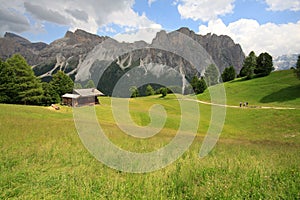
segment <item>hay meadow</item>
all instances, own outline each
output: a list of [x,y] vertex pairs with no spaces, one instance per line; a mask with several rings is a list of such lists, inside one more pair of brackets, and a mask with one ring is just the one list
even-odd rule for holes
[[[190,148],[176,161],[163,169],[149,173],[136,174],[119,171],[110,168],[95,159],[82,144],[74,124],[72,108],[63,106],[59,111],[45,107],[0,104],[0,199],[300,199],[300,91],[299,82],[290,71],[274,72],[268,77],[256,79],[249,81],[236,80],[225,84],[226,91],[229,105],[237,105],[239,101],[248,101],[252,107],[244,108],[236,108],[230,107],[226,109],[226,118],[222,133],[214,149],[204,158],[199,158],[199,151],[209,125],[211,117],[211,106],[199,103],[200,119],[198,130],[194,141]],[[178,100],[175,95],[169,94],[164,98],[153,96],[130,99],[130,114],[137,124],[144,126],[150,122],[148,111],[152,105],[157,104],[163,105],[167,113],[167,120],[165,126],[160,133],[150,139],[135,139],[123,133],[115,123],[112,113],[110,97],[100,97],[101,105],[95,106],[98,120],[101,126],[110,140],[121,148],[132,151],[141,152],[152,151],[165,145],[173,138],[180,123],[180,109]],[[208,94],[198,95],[199,100],[209,101]],[[274,109],[277,107],[296,108],[294,109]],[[285,80],[281,82],[276,81],[278,77]],[[275,108],[262,109],[262,106]],[[275,87],[271,84],[280,84]],[[268,89],[263,89],[269,85]]]

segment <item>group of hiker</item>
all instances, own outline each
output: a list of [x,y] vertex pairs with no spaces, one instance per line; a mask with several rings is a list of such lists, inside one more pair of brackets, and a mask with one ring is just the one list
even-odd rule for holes
[[248,107],[248,102],[243,102],[245,103],[241,102],[240,102],[239,106],[242,107],[242,106],[247,107]]

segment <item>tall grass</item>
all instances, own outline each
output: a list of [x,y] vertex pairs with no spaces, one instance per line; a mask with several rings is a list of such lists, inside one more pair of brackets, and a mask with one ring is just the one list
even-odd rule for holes
[[[210,107],[206,105],[199,105],[201,113],[198,132],[194,142],[188,151],[177,161],[163,169],[151,173],[139,174],[131,174],[111,169],[96,160],[83,146],[76,132],[70,108],[64,107],[59,111],[55,111],[48,108],[27,106],[7,105],[0,105],[0,199],[7,199],[11,198],[16,199],[295,199],[300,198],[300,115],[298,110],[282,110],[228,109],[224,128],[219,141],[213,150],[207,157],[200,159],[198,154],[210,121]],[[171,94],[165,100],[155,96],[130,100],[131,115],[136,123],[146,126],[149,122],[148,108],[155,104],[160,104],[164,106],[168,114],[167,122],[161,133],[150,139],[134,139],[124,134],[115,123],[111,109],[111,99],[106,97],[100,99],[101,105],[95,107],[99,122],[112,142],[124,149],[141,152],[154,150],[163,146],[175,136],[180,118],[179,102]]]

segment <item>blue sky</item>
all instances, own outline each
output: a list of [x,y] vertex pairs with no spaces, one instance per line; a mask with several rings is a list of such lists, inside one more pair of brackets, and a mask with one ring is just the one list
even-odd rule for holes
[[45,0],[0,0],[1,5],[0,10],[0,34],[3,36],[5,32],[13,32],[27,38],[32,41],[41,41],[49,43],[56,39],[63,37],[67,30],[73,31],[79,28],[89,32],[113,37],[121,41],[128,41],[143,40],[150,42],[160,28],[169,31],[175,30],[181,27],[188,27],[196,33],[201,34],[214,33],[218,35],[229,35],[235,42],[240,44],[247,55],[252,49],[258,54],[265,51],[274,56],[285,54],[300,53],[300,0],[217,0],[213,1],[209,0],[115,0],[111,1],[103,0],[57,0],[53,1]]

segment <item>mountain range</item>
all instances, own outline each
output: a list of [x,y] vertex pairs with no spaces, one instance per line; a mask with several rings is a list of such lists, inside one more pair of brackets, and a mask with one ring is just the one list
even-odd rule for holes
[[187,28],[180,28],[179,30],[171,32],[162,31],[158,32],[151,44],[141,41],[131,43],[119,42],[109,37],[92,34],[82,30],[77,30],[74,32],[68,31],[63,38],[58,39],[49,44],[40,42],[33,43],[22,37],[12,33],[6,33],[3,38],[0,38],[0,57],[4,60],[16,53],[21,54],[33,68],[35,74],[45,81],[51,80],[51,76],[59,70],[63,71],[67,74],[74,80],[83,83],[91,79],[97,84],[98,88],[106,94],[112,94],[114,86],[118,83],[118,80],[126,74],[124,81],[131,82],[127,84],[142,84],[141,80],[146,81],[146,74],[149,79],[148,81],[155,81],[166,80],[164,84],[170,84],[174,78],[181,80],[181,83],[173,83],[171,84],[184,86],[184,78],[188,81],[195,75],[199,76],[203,75],[208,65],[213,64],[219,69],[220,73],[227,67],[233,66],[238,74],[242,66],[245,56],[240,45],[235,43],[229,36],[224,35],[218,36],[214,34],[200,35],[197,34]]
[[298,54],[292,54],[290,55],[282,55],[277,57],[273,59],[273,62],[275,70],[286,70],[296,66],[296,63],[298,58]]

